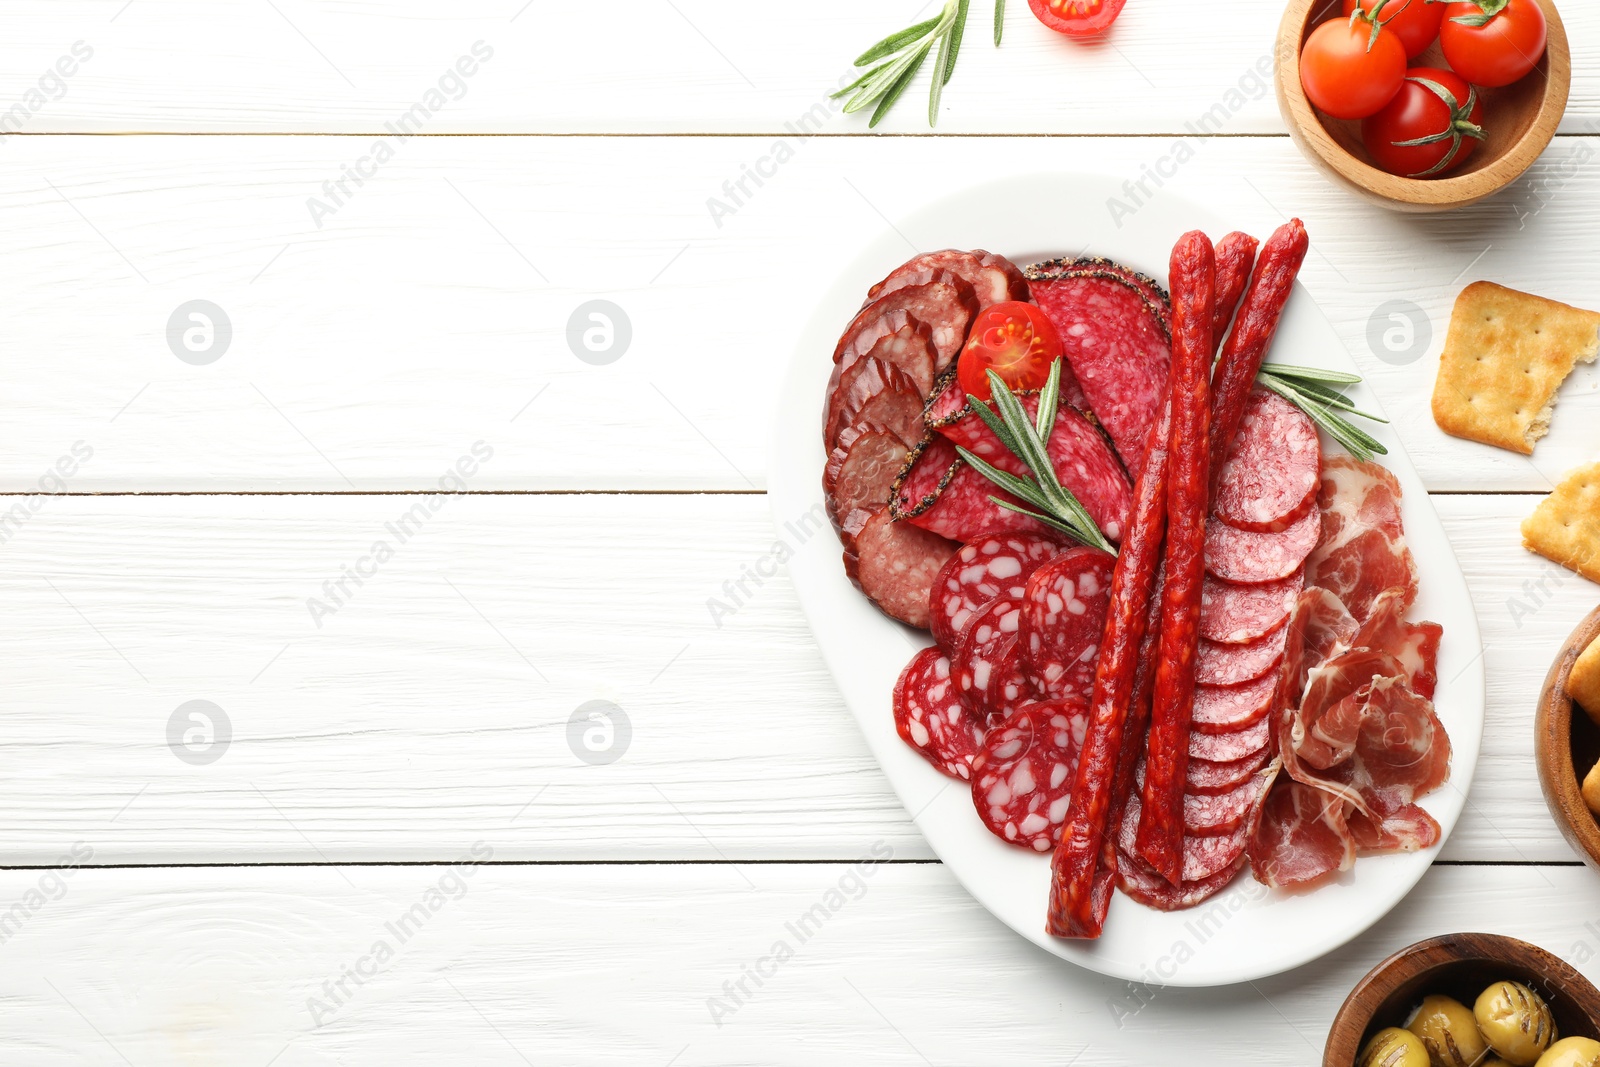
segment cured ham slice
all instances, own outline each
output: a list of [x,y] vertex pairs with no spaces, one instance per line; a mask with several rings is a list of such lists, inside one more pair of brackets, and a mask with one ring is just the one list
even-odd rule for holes
[[1305,888],[1319,883],[1337,873],[1351,869],[1356,859],[1356,841],[1345,821],[1343,801],[1320,789],[1295,781],[1280,774],[1267,798],[1259,823],[1251,837],[1247,852],[1254,877],[1271,888]]
[[1402,591],[1389,590],[1376,599],[1366,620],[1347,643],[1349,647],[1366,648],[1382,651],[1395,657],[1413,689],[1421,696],[1432,700],[1437,684],[1437,660],[1443,626],[1430,622],[1412,623],[1405,620],[1406,602]]
[[1341,599],[1354,617],[1364,621],[1378,597],[1388,590],[1400,591],[1407,607],[1416,598],[1417,578],[1415,563],[1402,530],[1400,510],[1401,487],[1392,473],[1375,464],[1361,462],[1347,456],[1336,456],[1325,462],[1318,498],[1323,525],[1319,542],[1307,561],[1308,584],[1326,588]]

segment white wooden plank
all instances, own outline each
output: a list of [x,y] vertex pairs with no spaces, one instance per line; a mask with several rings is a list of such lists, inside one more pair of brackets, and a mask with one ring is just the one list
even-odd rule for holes
[[[774,395],[797,317],[808,315],[843,261],[891,220],[974,181],[972,142],[956,139],[822,139],[809,142],[734,215],[713,221],[705,204],[768,144],[746,138],[431,138],[413,142],[317,229],[305,205],[370,143],[341,137],[42,138],[14,140],[0,186],[12,238],[0,275],[8,295],[0,341],[9,447],[0,458],[0,489],[28,492],[77,440],[95,453],[70,480],[74,491],[287,489],[344,491],[429,488],[472,441],[490,441],[496,455],[471,482],[471,489],[747,489],[762,485],[772,404],[820,404],[820,399]],[[1565,391],[1553,433],[1532,460],[1444,437],[1427,414],[1432,378],[1455,292],[1480,275],[1582,304],[1592,297],[1572,267],[1594,241],[1595,140],[1568,138],[1509,196],[1443,218],[1420,220],[1377,212],[1325,183],[1284,140],[1211,140],[1154,196],[1176,192],[1221,206],[1235,225],[1265,234],[1291,209],[1305,216],[1315,242],[1304,279],[1372,379],[1432,489],[1542,490],[1594,451],[1588,428],[1600,410],[1600,367],[1582,368]],[[1166,139],[984,140],[983,153],[1044,169],[1094,168],[1135,177],[1173,148]],[[180,362],[165,342],[174,309],[197,298],[220,304],[234,326],[230,349],[209,366]],[[610,366],[583,363],[567,345],[568,324],[580,306],[598,298],[619,304],[632,324],[631,346]],[[1405,366],[1381,361],[1368,345],[1369,323],[1389,299],[1414,300],[1432,337]]]
[[[469,496],[452,498],[402,545],[386,527],[425,497],[343,496],[54,498],[3,546],[0,661],[7,664],[0,846],[11,862],[49,862],[64,836],[91,839],[106,862],[436,860],[473,837],[491,834],[506,859],[846,859],[858,841],[883,837],[905,858],[930,852],[876,767],[821,662],[781,566],[764,500],[757,496]],[[1521,551],[1514,531],[1530,497],[1437,498],[1478,601],[1489,693],[1485,742],[1470,805],[1444,855],[1457,860],[1571,861],[1542,801],[1532,763],[1532,703],[1553,651],[1595,600],[1594,586]],[[231,721],[232,743],[214,763],[191,766],[168,748],[168,721],[191,700],[214,701]],[[569,738],[569,717],[592,699],[620,705],[632,731],[610,764],[585,764]],[[382,539],[397,552],[337,606],[323,591]],[[788,549],[836,552],[826,529],[805,547],[791,534]],[[337,609],[316,627],[306,604],[314,596]]]
[[[1163,989],[1100,978],[1041,952],[990,919],[941,866],[866,862],[858,865],[501,867],[308,869],[78,870],[65,880],[35,871],[5,871],[0,886],[8,903],[47,882],[65,894],[43,903],[8,940],[0,991],[11,1010],[0,1046],[10,1060],[48,1067],[175,1063],[386,1064],[434,1059],[485,1064],[812,1064],[829,1060],[886,1064],[1068,1062],[1114,1065],[1168,1062],[1176,1046],[1193,1062],[1314,1063],[1342,998],[1373,963],[1406,944],[1449,930],[1489,930],[1540,943],[1596,979],[1596,928],[1576,919],[1600,907],[1600,882],[1580,868],[1436,868],[1394,912],[1348,947],[1288,975],[1217,990]],[[403,941],[392,929],[432,891],[438,909],[418,912]],[[870,862],[888,846],[863,840],[857,857]],[[377,965],[379,943],[394,953]]]
[[[878,38],[939,10],[931,0],[883,0],[786,8],[780,25],[731,0],[627,1],[615,4],[530,5],[524,0],[471,0],[444,5],[359,0],[349,3],[141,0],[136,5],[88,0],[33,0],[8,4],[13,30],[0,48],[0,68],[8,71],[6,99],[21,101],[76,40],[87,42],[94,56],[60,84],[49,80],[26,118],[27,131],[197,131],[377,132],[419,101],[478,40],[494,52],[470,79],[445,83],[425,127],[430,132],[780,132],[809,113],[827,116],[826,97],[851,70],[850,60]],[[1130,4],[1107,41],[1085,46],[1043,29],[1020,3],[1011,4],[1003,48],[990,47],[991,4],[975,3],[957,73],[944,96],[939,133],[1183,133],[1212,113],[1212,128],[1233,134],[1282,131],[1270,84],[1272,52],[1283,5],[1275,0],[1234,0],[1223,19],[1202,5]],[[1589,4],[1563,4],[1579,72],[1600,62],[1600,16]],[[926,133],[925,88],[917,86],[879,129]],[[1600,109],[1595,92],[1581,77],[1575,85],[1566,128],[1587,132]],[[866,115],[826,121],[827,133],[865,133]]]

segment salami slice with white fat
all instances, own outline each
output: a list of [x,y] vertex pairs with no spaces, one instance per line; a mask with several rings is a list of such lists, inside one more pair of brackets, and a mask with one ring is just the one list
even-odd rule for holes
[[885,613],[912,626],[927,629],[929,625],[929,599],[933,581],[958,546],[953,543],[907,523],[894,520],[886,508],[845,520],[848,547],[855,549],[845,554],[846,571],[851,580]]
[[1028,299],[1028,286],[1021,270],[1005,257],[981,250],[969,251],[947,249],[914,256],[869,290],[867,299],[868,303],[886,294],[913,284],[919,284],[935,273],[942,271],[958,276],[972,286],[980,308],[1007,301]]
[[1220,472],[1212,515],[1233,527],[1254,532],[1277,532],[1287,529],[1314,507],[1321,478],[1321,453],[1317,427],[1304,412],[1273,392],[1257,387],[1249,396],[1240,427]]
[[1237,761],[1218,763],[1207,760],[1191,758],[1188,764],[1186,792],[1193,794],[1216,794],[1228,792],[1240,785],[1268,765],[1272,756],[1272,747],[1268,745],[1255,755]]
[[934,582],[930,606],[931,628],[935,638],[946,649],[952,651],[974,613],[998,597],[1022,598],[1027,580],[1038,567],[1064,550],[1064,546],[1055,539],[1015,532],[999,532],[980,536],[966,543],[949,561]]
[[1261,794],[1261,783],[1253,775],[1229,792],[1217,794],[1186,793],[1184,800],[1184,828],[1187,835],[1203,837],[1236,833],[1245,822]]
[[1281,581],[1300,569],[1320,537],[1322,523],[1317,510],[1313,508],[1286,530],[1275,533],[1258,533],[1240,530],[1213,518],[1207,522],[1205,552],[1206,569],[1209,573],[1230,582],[1245,584]]
[[1208,575],[1202,590],[1200,635],[1210,641],[1226,644],[1244,644],[1258,639],[1280,626],[1291,612],[1304,584],[1303,567],[1287,578],[1274,582],[1243,585],[1226,582]]
[[[1182,885],[1204,882],[1232,868],[1236,873],[1240,868],[1239,861],[1244,855],[1251,827],[1247,819],[1233,830],[1219,835],[1201,836],[1185,833],[1182,843]],[[1136,790],[1126,806],[1117,842],[1118,849],[1132,857],[1139,857],[1135,845],[1142,805]],[[1181,889],[1181,885],[1173,886],[1169,884],[1169,890]],[[1152,870],[1155,878],[1162,878]]]
[[1100,424],[1106,429],[1131,474],[1136,477],[1142,467],[1149,429],[1159,417],[1171,366],[1171,349],[1159,314],[1141,290],[1116,273],[1091,269],[1047,280],[1029,281],[1033,298],[1059,332],[1067,358]]
[[1195,731],[1218,734],[1232,733],[1254,726],[1269,714],[1277,684],[1276,672],[1270,671],[1257,680],[1234,686],[1198,685],[1195,693],[1192,716],[1192,726]]
[[[957,696],[978,716],[980,722],[990,719],[995,709],[990,700],[990,686],[998,683],[1007,666],[1001,659],[1008,645],[1014,645],[1020,621],[1022,599],[1002,596],[994,599],[974,614],[963,631],[951,659],[951,672]],[[1011,671],[1017,670],[1014,652],[1008,665]]]
[[1222,644],[1204,640],[1200,642],[1196,664],[1196,679],[1201,685],[1216,686],[1239,686],[1267,676],[1283,659],[1288,623],[1286,619],[1278,628],[1261,638],[1246,644]]
[[970,781],[973,760],[983,739],[982,729],[972,714],[956,695],[950,671],[950,661],[937,647],[920,650],[902,672],[894,688],[893,709],[897,731],[904,740],[938,770],[951,777]]
[[898,436],[876,427],[847,427],[829,458],[824,474],[826,510],[836,526],[842,526],[845,518],[858,509],[874,510],[886,506],[891,486],[906,461],[906,450]]
[[1257,757],[1268,748],[1271,741],[1271,721],[1269,716],[1249,728],[1225,734],[1207,734],[1196,731],[1190,734],[1190,759],[1216,763],[1233,763]]
[[1037,692],[1046,699],[1088,698],[1093,686],[1099,646],[1109,608],[1114,557],[1097,549],[1078,547],[1066,551],[1037,569],[1028,581],[1022,604],[1020,627],[1026,676]]
[[1245,865],[1245,857],[1242,852],[1236,862],[1208,878],[1198,882],[1187,882],[1175,887],[1142,860],[1119,848],[1117,852],[1117,883],[1120,890],[1137,903],[1160,911],[1181,911],[1195,907],[1226,889],[1233,882]]
[[984,824],[1003,841],[1039,852],[1049,852],[1058,842],[1070,804],[1070,795],[1089,716],[1087,701],[1079,699],[1024,704],[1002,724],[990,730],[972,763],[972,789],[975,806]]
[[979,305],[972,286],[956,275],[942,271],[934,273],[928,280],[886,292],[861,309],[843,333],[834,353],[834,363],[842,362],[846,356],[865,354],[883,338],[903,327],[904,322],[892,313],[903,312],[913,321],[927,328],[937,356],[935,371],[940,371],[954,361],[966,339],[967,329]]

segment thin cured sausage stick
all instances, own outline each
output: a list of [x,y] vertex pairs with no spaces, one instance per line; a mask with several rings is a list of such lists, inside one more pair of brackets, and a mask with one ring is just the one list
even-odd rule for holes
[[1248,397],[1275,333],[1310,243],[1303,224],[1298,218],[1278,228],[1265,244],[1231,333],[1227,336],[1212,385],[1213,399],[1210,433],[1210,485],[1215,486],[1243,416]]
[[1153,691],[1142,810],[1136,841],[1136,851],[1174,886],[1183,882],[1183,815],[1204,568],[1205,524],[1209,501],[1209,438],[1212,325],[1215,307],[1215,260],[1210,240],[1197,231],[1182,236],[1172,252],[1170,276],[1173,303],[1172,430],[1168,478],[1168,528],[1164,558],[1159,655]]
[[1249,281],[1259,244],[1253,236],[1236,231],[1224,236],[1215,246],[1216,280],[1216,304],[1212,324],[1214,350],[1221,347],[1241,298]]
[[[1136,775],[1149,722],[1156,666],[1159,658],[1160,624],[1160,599],[1152,595],[1125,722],[1124,743],[1118,757],[1112,805],[1108,824],[1110,831],[1104,838],[1102,863],[1113,872],[1117,867],[1116,838],[1122,824],[1127,804],[1137,787]],[[1161,586],[1158,575],[1157,590]]]
[[1149,436],[1146,460],[1135,487],[1135,501],[1113,573],[1110,605],[1091,697],[1090,716],[1062,836],[1054,854],[1047,929],[1054,937],[1099,938],[1110,901],[1116,867],[1114,850],[1109,847],[1116,827],[1110,822],[1121,755],[1125,749],[1142,747],[1143,733],[1124,730],[1138,668],[1165,527],[1172,406],[1169,400]]

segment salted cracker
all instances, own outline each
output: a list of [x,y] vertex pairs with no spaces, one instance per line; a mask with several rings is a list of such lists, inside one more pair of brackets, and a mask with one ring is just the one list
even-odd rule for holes
[[1536,442],[1549,431],[1556,392],[1578,362],[1592,362],[1600,350],[1600,314],[1482,281],[1466,286],[1456,301],[1431,403],[1436,424],[1448,434],[1531,455]]
[[1525,547],[1594,581],[1600,582],[1600,462],[1573,470],[1537,507],[1521,526]]

